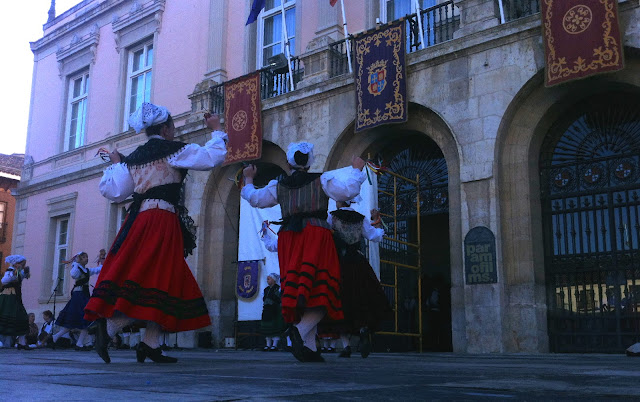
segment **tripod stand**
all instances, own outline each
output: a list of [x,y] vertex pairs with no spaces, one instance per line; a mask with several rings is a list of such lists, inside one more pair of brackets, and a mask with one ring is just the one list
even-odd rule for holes
[[[53,300],[53,320],[51,330],[51,336],[53,336],[53,326],[55,325],[56,315],[56,298],[58,289],[60,285],[63,280],[62,278],[58,278],[57,282],[47,303],[48,305],[51,301],[52,298]],[[55,342],[52,342],[52,348],[55,349]]]

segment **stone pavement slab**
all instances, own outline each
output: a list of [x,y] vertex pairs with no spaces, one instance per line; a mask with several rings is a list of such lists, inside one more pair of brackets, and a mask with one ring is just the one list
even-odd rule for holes
[[407,401],[420,400],[604,400],[619,399],[640,400],[640,358],[631,358],[621,355],[468,355],[440,353],[410,354],[373,354],[365,360],[355,353],[350,359],[338,358],[337,354],[326,354],[326,363],[299,363],[287,352],[275,352],[195,349],[168,351],[169,355],[180,358],[177,364],[136,363],[134,351],[110,351],[113,363],[105,365],[94,352],[78,352],[71,350],[42,350],[24,351],[0,349],[0,387],[3,401],[81,401],[106,399],[120,401],[252,401],[271,400],[294,401],[361,400]]

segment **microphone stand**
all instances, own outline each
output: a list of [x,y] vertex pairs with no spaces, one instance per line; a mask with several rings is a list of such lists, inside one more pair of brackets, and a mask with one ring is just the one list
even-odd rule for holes
[[[52,298],[53,298],[53,320],[51,326],[51,335],[53,338],[53,329],[55,324],[56,318],[56,301],[57,291],[60,284],[63,280],[62,278],[58,278],[58,280],[47,303],[48,304],[50,303]],[[55,349],[55,342],[52,342],[52,349],[56,350]]]

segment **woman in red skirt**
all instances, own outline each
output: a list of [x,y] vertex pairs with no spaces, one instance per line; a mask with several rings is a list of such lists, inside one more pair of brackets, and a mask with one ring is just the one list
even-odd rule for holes
[[101,358],[109,364],[110,360],[107,350],[108,340],[124,327],[136,320],[147,321],[145,334],[136,351],[137,360],[142,363],[148,356],[153,362],[172,363],[178,360],[161,354],[160,343],[161,331],[172,332],[194,330],[211,324],[205,301],[197,283],[184,259],[195,247],[195,230],[193,222],[180,202],[180,192],[187,169],[208,170],[220,165],[225,159],[227,134],[219,130],[221,126],[217,116],[205,115],[206,126],[213,130],[212,137],[204,146],[173,141],[175,129],[172,119],[166,108],[146,103],[129,117],[129,123],[138,133],[144,128],[150,140],[125,158],[115,150],[109,154],[112,164],[104,173],[99,187],[103,196],[115,202],[121,202],[134,196],[127,217],[108,254],[92,295],[85,309],[85,319],[97,322],[96,349]]
[[291,143],[287,151],[287,159],[292,171],[291,175],[269,182],[265,188],[255,189],[253,179],[257,173],[257,168],[253,165],[243,169],[245,184],[240,195],[254,207],[265,208],[280,204],[283,218],[278,236],[278,252],[282,289],[282,310],[285,321],[294,324],[289,335],[292,341],[292,352],[299,361],[324,361],[317,349],[315,338],[318,323],[326,315],[331,321],[344,319],[340,295],[340,267],[331,231],[326,221],[329,198],[339,201],[345,201],[359,194],[361,185],[366,177],[363,171],[364,161],[360,158],[354,158],[352,166],[323,173],[309,173],[308,169],[313,162],[313,145],[307,142]]

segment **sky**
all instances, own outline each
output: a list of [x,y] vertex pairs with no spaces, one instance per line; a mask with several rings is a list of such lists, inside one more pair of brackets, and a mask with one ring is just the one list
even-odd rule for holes
[[[2,96],[0,96],[0,109],[4,114],[2,131],[0,135],[0,154],[25,153],[33,66],[33,54],[30,49],[30,43],[43,37],[43,25],[47,21],[51,0],[21,0],[19,1],[3,1],[0,19],[0,36],[3,40],[2,47],[2,63],[0,67],[2,74]],[[56,16],[78,4],[82,0],[56,0]]]

